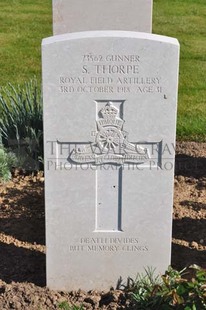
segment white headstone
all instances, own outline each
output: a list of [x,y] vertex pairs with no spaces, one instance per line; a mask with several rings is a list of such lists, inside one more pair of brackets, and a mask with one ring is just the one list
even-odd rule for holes
[[95,30],[122,30],[146,32],[152,32],[152,0],[53,0],[53,31],[54,35],[62,34],[70,32],[88,31]]
[[115,285],[120,277],[126,280],[128,276],[135,278],[137,272],[142,272],[146,266],[153,266],[159,272],[164,272],[170,263],[173,189],[174,151],[176,120],[178,73],[179,45],[176,39],[155,35],[131,32],[110,31],[84,32],[57,36],[43,40],[43,80],[45,157],[47,276],[47,283],[50,288],[62,290],[85,289],[105,289]]

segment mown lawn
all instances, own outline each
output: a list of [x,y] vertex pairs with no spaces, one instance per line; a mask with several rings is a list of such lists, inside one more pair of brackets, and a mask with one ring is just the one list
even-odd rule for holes
[[177,138],[179,139],[206,141],[206,0],[154,0],[153,32],[164,35],[176,37],[179,41],[181,46],[180,70],[179,89],[178,115],[177,130]]
[[[181,49],[178,117],[177,130],[177,135],[178,139],[206,141],[206,0],[154,0],[153,17],[153,33],[176,37],[180,41]],[[42,38],[52,35],[52,0],[0,0],[0,86],[4,86],[10,82],[14,84],[21,84],[35,75],[40,82],[41,76],[41,61],[40,48]]]
[[41,55],[40,51],[41,49],[41,41],[43,37],[51,36],[52,32],[52,9],[51,0],[0,0],[0,73],[1,71],[0,80],[0,86],[4,86],[10,82],[14,84],[21,84],[35,75],[40,81]]

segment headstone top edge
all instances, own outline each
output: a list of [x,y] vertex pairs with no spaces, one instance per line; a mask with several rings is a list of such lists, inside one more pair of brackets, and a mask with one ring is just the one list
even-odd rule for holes
[[110,30],[106,30],[108,31],[88,31],[69,33],[53,36],[45,38],[42,41],[42,45],[46,45],[51,44],[55,42],[59,42],[69,40],[92,38],[113,38],[117,37],[124,38],[134,38],[147,40],[158,41],[164,43],[168,43],[176,45],[180,46],[179,45],[178,39],[171,37],[154,34],[147,33],[143,32],[123,31],[115,30],[116,31]]

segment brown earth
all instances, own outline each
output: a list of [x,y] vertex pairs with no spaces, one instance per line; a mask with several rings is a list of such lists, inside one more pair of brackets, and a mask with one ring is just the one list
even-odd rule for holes
[[[43,191],[44,185],[44,179],[41,173],[35,176],[18,174],[14,175],[12,181],[6,184],[1,184],[0,191],[0,310],[15,309],[37,310],[58,309],[58,304],[66,300],[71,304],[83,305],[83,309],[129,309],[129,303],[123,290],[111,290],[107,292],[99,292],[95,291],[85,292],[81,291],[75,292],[53,292],[45,287],[45,246],[44,201]],[[206,143],[184,142],[178,142],[176,149],[175,184],[173,224],[172,261],[172,266],[179,270],[194,263],[206,269]]]

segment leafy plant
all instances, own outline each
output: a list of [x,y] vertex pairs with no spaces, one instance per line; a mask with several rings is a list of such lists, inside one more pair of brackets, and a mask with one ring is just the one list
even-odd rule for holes
[[23,88],[19,86],[16,89],[11,83],[6,87],[1,89],[0,98],[0,111],[1,115],[0,122],[0,133],[2,137],[2,142],[5,147],[11,149],[17,156],[20,165],[27,169],[38,170],[39,164],[43,157],[43,130],[42,101],[39,89],[35,79],[25,84]]
[[6,152],[6,151],[1,144],[0,147],[0,179],[4,181],[4,182],[8,181],[11,177],[11,168],[16,165],[17,160],[15,155],[14,154],[10,152]]
[[161,277],[154,276],[154,271],[150,270],[146,270],[146,274],[143,276],[139,275],[133,285],[130,295],[132,298],[134,305],[134,309],[149,310],[168,310],[172,309],[185,310],[200,310],[206,309],[206,271],[194,265],[192,268],[195,274],[191,280],[184,279],[183,275],[186,269],[179,272],[171,268]]
[[83,310],[83,306],[79,306],[81,307],[74,305],[70,306],[67,301],[64,301],[60,303],[58,307],[60,308],[58,309],[69,310]]

